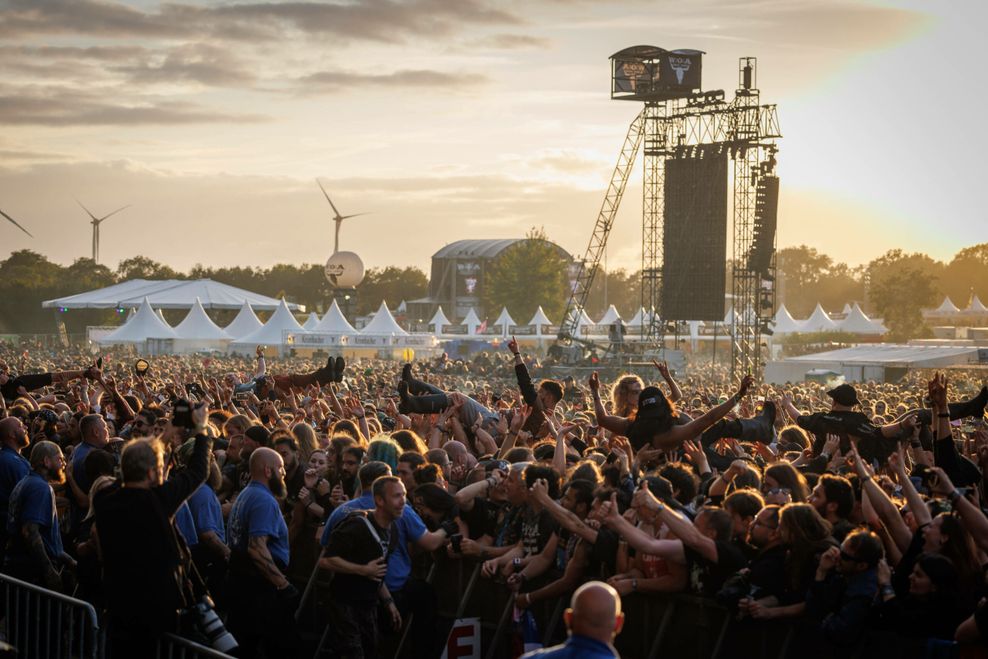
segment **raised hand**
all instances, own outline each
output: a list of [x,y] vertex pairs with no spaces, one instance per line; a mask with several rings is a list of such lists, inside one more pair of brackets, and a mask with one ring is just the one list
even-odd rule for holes
[[753,383],[754,379],[752,375],[748,374],[740,382],[737,394],[738,394],[738,399],[746,395]]
[[518,344],[516,338],[512,336],[511,340],[507,342],[507,347],[513,354],[518,355],[519,353],[519,349]]
[[537,479],[529,489],[530,494],[537,500],[541,502],[548,501],[549,498],[547,482],[545,479]]
[[659,362],[653,358],[652,362],[659,372],[662,377],[667,380],[670,379],[670,373],[668,367],[668,365],[666,361]]
[[588,385],[592,393],[599,393],[600,384],[598,372],[594,371],[590,376],[588,381]]
[[818,567],[818,572],[828,572],[834,568],[840,559],[840,549],[837,547],[830,547],[821,555]]

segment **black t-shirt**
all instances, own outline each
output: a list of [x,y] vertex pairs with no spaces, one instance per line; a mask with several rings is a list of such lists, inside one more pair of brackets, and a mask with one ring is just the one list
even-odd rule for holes
[[541,552],[552,535],[559,527],[558,523],[546,509],[536,512],[532,508],[527,508],[520,517],[521,536],[522,544],[525,556],[534,556]]
[[756,588],[755,597],[760,598],[774,596],[781,599],[786,591],[786,572],[785,568],[787,551],[786,546],[778,545],[762,552],[751,561],[749,565],[750,572],[749,577],[751,585]]
[[586,574],[592,578],[597,578],[605,580],[616,573],[616,562],[619,536],[615,531],[607,527],[603,527],[598,532],[596,540],[589,550],[588,558],[590,563]]
[[[383,556],[389,557],[397,545],[398,531],[393,525],[390,529],[383,529],[376,525],[373,515],[358,511],[348,515],[331,532],[326,549],[326,556],[330,557],[337,556],[349,562],[364,565]],[[331,583],[331,591],[334,597],[351,604],[372,604],[377,601],[380,581],[353,574],[337,573]],[[366,524],[365,519],[374,527],[380,539],[376,538]]]
[[717,559],[716,563],[709,561],[693,548],[684,545],[684,551],[689,582],[689,587],[692,593],[703,596],[714,596],[719,592],[725,581],[746,565],[746,561],[743,552],[734,544],[715,541],[717,552]]
[[469,538],[478,538],[486,535],[496,539],[498,517],[505,505],[484,498],[476,497],[471,511],[461,512],[460,517],[468,525]]
[[841,410],[816,413],[797,417],[796,422],[798,426],[814,434],[813,451],[818,455],[826,441],[826,434],[837,434],[841,437],[840,448],[843,455],[850,451],[850,435],[859,438],[858,449],[862,457],[869,461],[878,460],[883,463],[896,448],[895,440],[884,438],[880,427],[874,425],[868,417],[860,412]]

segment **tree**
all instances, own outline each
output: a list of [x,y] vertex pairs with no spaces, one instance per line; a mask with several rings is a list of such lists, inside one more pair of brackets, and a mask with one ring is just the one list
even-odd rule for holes
[[569,262],[555,245],[549,242],[543,229],[533,227],[528,233],[525,240],[519,241],[504,250],[490,265],[485,274],[483,302],[485,308],[492,313],[506,306],[511,315],[520,322],[525,322],[533,316],[538,306],[542,306],[546,314],[556,322],[561,322],[569,292],[567,269]]
[[934,304],[938,295],[936,271],[938,263],[924,255],[918,254],[907,255],[900,250],[892,250],[881,257],[870,262],[867,268],[869,284],[868,297],[878,314],[890,331],[888,338],[894,341],[903,341],[929,334],[929,328],[924,324],[922,310]]
[[954,303],[963,308],[969,301],[972,293],[978,294],[983,303],[988,299],[988,243],[983,243],[960,250],[945,267],[941,281],[940,291],[941,295],[949,295]]
[[[599,270],[589,291],[586,306],[587,312],[594,320],[598,320],[610,304],[614,305],[625,320],[630,320],[638,310],[641,304],[641,271],[629,273],[624,269],[607,271]],[[604,292],[606,280],[606,302]]]
[[136,279],[163,280],[185,278],[181,274],[170,267],[157,262],[145,256],[135,256],[120,262],[117,268],[117,276],[120,281]]
[[376,311],[382,301],[386,301],[393,307],[403,300],[408,301],[426,296],[428,291],[428,278],[420,268],[388,266],[384,268],[372,268],[367,271],[363,280],[356,290],[357,298],[356,311],[360,316]]

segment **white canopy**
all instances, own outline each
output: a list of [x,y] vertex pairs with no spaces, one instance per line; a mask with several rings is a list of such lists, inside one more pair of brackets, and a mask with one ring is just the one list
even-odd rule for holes
[[468,335],[474,335],[478,326],[482,323],[481,322],[474,308],[470,308],[466,316],[461,323],[468,328]]
[[542,306],[540,305],[531,319],[528,324],[533,325],[539,327],[543,325],[551,325],[551,322],[544,312]]
[[306,320],[302,326],[304,330],[311,331],[315,329],[319,325],[320,321],[315,311],[311,312]]
[[398,325],[387,306],[386,302],[383,300],[378,310],[374,315],[372,319],[360,332],[361,335],[407,335],[408,333]]
[[643,307],[640,307],[632,319],[632,320],[628,322],[628,326],[633,327],[641,327],[646,324],[651,322],[654,312],[648,312],[647,315]]
[[984,314],[988,313],[988,309],[980,300],[977,294],[974,294],[968,307],[965,311],[966,313],[979,314]]
[[262,327],[247,335],[236,339],[234,343],[238,346],[282,345],[285,331],[303,332],[302,328],[292,314],[287,303],[282,299],[281,304]]
[[[249,302],[253,308],[269,311],[274,310],[280,305],[279,300],[207,279],[195,280],[156,280],[134,279],[104,288],[43,302],[42,308],[95,309],[132,308],[139,307],[143,299],[147,298],[155,309],[191,309],[195,299],[199,298],[203,307],[213,309],[240,309],[244,302]],[[289,309],[304,311],[304,306],[289,303]]]
[[617,321],[622,319],[620,314],[616,308],[612,303],[597,324],[604,325],[609,325]]
[[232,322],[224,328],[226,333],[234,339],[245,336],[264,326],[254,313],[249,303],[245,300],[239,312]]
[[886,333],[886,329],[866,316],[856,301],[851,311],[845,319],[838,324],[838,328],[842,331],[857,334],[871,334],[878,335]]
[[438,334],[442,333],[443,326],[451,324],[444,312],[441,306],[439,306],[428,324],[433,327],[434,333]]
[[170,325],[167,321],[163,314],[162,310],[159,307],[156,311],[156,313],[163,323],[164,323],[170,327]]
[[328,334],[352,336],[358,333],[347,320],[343,314],[335,298],[334,298],[330,308],[326,313],[323,318],[313,331],[315,332]]
[[775,335],[780,335],[799,332],[801,329],[800,323],[794,319],[784,304],[781,304],[775,315],[773,331]]
[[502,326],[502,335],[507,336],[509,327],[517,324],[510,315],[506,307],[503,307],[500,314],[494,324]]
[[728,310],[728,311],[725,315],[723,322],[726,325],[734,325],[734,309],[732,305]]
[[119,328],[102,338],[99,342],[104,345],[121,344],[134,344],[143,343],[149,339],[176,339],[176,334],[174,330],[162,321],[152,308],[149,301],[146,297],[141,304],[135,316]]
[[819,302],[814,311],[809,318],[801,323],[801,330],[804,332],[820,332],[837,331],[839,325],[830,318]]
[[850,303],[845,303],[841,313],[845,316],[845,317],[851,313],[852,309]]
[[198,298],[197,298],[188,314],[174,329],[176,336],[181,339],[198,340],[228,340],[232,338],[228,333],[218,326],[208,317]]
[[948,296],[946,296],[940,306],[931,313],[937,315],[949,315],[958,313],[960,310],[952,301]]

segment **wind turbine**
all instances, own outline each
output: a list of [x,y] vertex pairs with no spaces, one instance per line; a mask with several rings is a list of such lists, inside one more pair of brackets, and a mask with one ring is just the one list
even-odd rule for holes
[[22,226],[19,223],[6,213],[0,209],[0,214],[10,222],[20,229],[22,231],[29,236],[33,238],[33,235],[31,234]]
[[98,218],[91,212],[80,202],[76,200],[79,205],[83,208],[90,217],[93,228],[92,247],[92,259],[94,263],[98,263],[99,251],[99,246],[100,224],[113,215],[131,206],[129,205],[122,207],[102,217]]
[[316,179],[317,183],[322,191],[328,202],[332,208],[335,214],[333,218],[335,225],[334,254],[339,251],[339,238],[340,228],[343,220],[363,215],[368,213],[360,213],[343,216],[342,217],[333,203],[319,180]]

